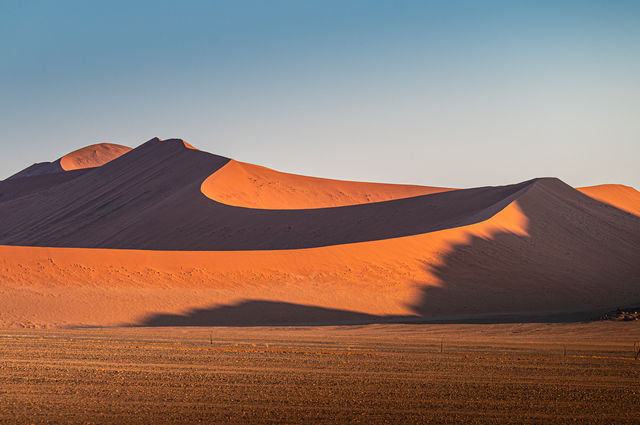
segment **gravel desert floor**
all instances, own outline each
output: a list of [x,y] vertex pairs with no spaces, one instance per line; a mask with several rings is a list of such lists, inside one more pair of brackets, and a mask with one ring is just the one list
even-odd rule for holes
[[0,331],[0,423],[335,423],[542,423],[627,424],[640,423],[640,359],[635,360],[634,343],[640,341],[640,321],[560,324],[442,324],[317,327],[229,327],[49,329],[6,329]]

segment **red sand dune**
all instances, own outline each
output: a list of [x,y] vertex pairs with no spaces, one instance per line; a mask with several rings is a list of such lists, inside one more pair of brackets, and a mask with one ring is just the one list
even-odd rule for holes
[[[39,176],[0,182],[0,242],[0,295],[4,307],[0,312],[0,326],[56,326],[133,324],[222,325],[273,324],[273,310],[281,311],[277,323],[332,323],[365,321],[494,319],[540,317],[561,319],[591,317],[612,308],[640,302],[640,218],[589,197],[555,179],[537,179],[515,185],[450,191],[355,205],[327,208],[280,210],[233,207],[208,198],[200,191],[203,182],[230,163],[228,159],[188,148],[179,140],[153,140],[98,168],[61,173],[68,177],[45,181]],[[288,187],[313,187],[327,203],[333,190],[352,187],[351,199],[357,199],[358,185],[315,179],[285,175]],[[286,192],[270,189],[260,202],[286,202],[288,208],[301,207],[312,197],[283,196]],[[266,181],[283,178],[279,173],[267,170]],[[240,190],[254,190],[246,179],[241,179]]]
[[63,156],[60,160],[60,166],[66,171],[88,168],[97,167],[101,166],[130,151],[130,147],[115,144],[105,143],[91,145],[80,149]]
[[578,188],[579,191],[595,199],[613,206],[617,208],[628,212],[637,216],[640,216],[640,192],[631,187],[618,184],[605,184],[601,185]]
[[[368,241],[414,235],[470,224],[488,219],[530,186],[534,181],[504,186],[457,190],[389,201],[331,208],[284,210],[253,209],[226,205],[207,198],[200,190],[203,181],[230,161],[226,158],[187,148],[181,140],[165,140],[153,139],[125,155],[100,167],[92,169],[72,179],[38,192],[0,202],[0,214],[5,218],[0,224],[0,244],[15,245],[160,250],[261,250],[307,248]],[[9,192],[18,193],[31,179],[14,179],[6,182]]]
[[231,160],[219,170],[211,175],[203,182],[201,189],[205,196],[224,204],[257,209],[305,209],[334,207],[392,200],[448,191],[453,189],[409,185],[370,183],[324,179],[279,172],[268,168]]
[[62,172],[101,166],[130,151],[130,147],[115,144],[105,143],[101,143],[84,147],[68,154],[52,162],[48,162],[36,163],[29,167],[9,177],[11,179],[40,175],[58,173]]

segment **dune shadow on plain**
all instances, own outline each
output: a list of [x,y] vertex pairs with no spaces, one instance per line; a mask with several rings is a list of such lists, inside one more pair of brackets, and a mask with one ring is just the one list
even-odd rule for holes
[[[424,316],[418,315],[378,315],[346,310],[283,302],[263,300],[248,300],[240,303],[227,305],[217,305],[207,308],[193,309],[183,314],[161,313],[150,314],[137,323],[128,325],[134,327],[204,327],[213,326],[236,327],[279,326],[338,326],[380,324],[480,324],[503,323],[543,323],[592,321],[599,317],[599,312],[585,312],[565,314],[504,314],[450,315],[434,316],[430,314]],[[424,296],[428,296],[431,301],[447,298],[446,290],[426,286],[422,288]],[[421,308],[428,308],[429,304],[425,303]]]
[[183,314],[153,313],[134,326],[267,326],[320,325],[365,324],[405,320],[409,317],[399,316],[381,316],[346,310],[328,308],[276,301],[258,300],[248,300],[236,304],[216,306],[206,308],[194,309]]

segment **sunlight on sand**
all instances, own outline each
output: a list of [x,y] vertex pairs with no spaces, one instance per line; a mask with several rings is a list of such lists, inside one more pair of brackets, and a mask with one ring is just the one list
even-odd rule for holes
[[359,182],[326,179],[279,172],[268,168],[232,160],[202,183],[201,190],[204,195],[213,200],[228,205],[261,209],[302,209],[335,207],[385,201],[454,190],[455,189],[408,185]]
[[0,292],[5,308],[0,314],[0,326],[16,326],[15,318],[22,318],[23,324],[61,326],[70,324],[105,325],[133,323],[150,312],[180,313],[189,309],[218,304],[231,304],[250,299],[269,300],[348,310],[378,315],[399,314],[412,314],[407,306],[415,302],[419,289],[416,284],[439,285],[438,280],[425,268],[425,264],[437,265],[453,246],[466,243],[473,237],[491,238],[495,233],[506,232],[526,236],[527,219],[515,201],[490,219],[472,225],[414,236],[377,241],[307,249],[270,251],[228,251],[196,252],[24,247],[0,246]]

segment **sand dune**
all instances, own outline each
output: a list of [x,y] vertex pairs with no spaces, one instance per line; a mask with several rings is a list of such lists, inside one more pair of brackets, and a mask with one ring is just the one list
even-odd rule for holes
[[[262,250],[308,248],[402,237],[471,224],[488,219],[507,205],[535,181],[512,185],[459,190],[388,201],[341,207],[297,210],[270,210],[235,207],[219,203],[204,196],[200,190],[203,181],[228,163],[230,159],[186,148],[183,141],[153,139],[120,158],[45,190],[0,202],[0,214],[5,218],[0,224],[0,243],[10,245],[162,250]],[[19,187],[28,183],[22,178],[8,183]]]
[[[235,182],[228,174],[219,180],[211,178],[232,162],[226,158],[187,148],[182,140],[152,140],[101,167],[60,173],[53,180],[40,176],[0,181],[0,213],[5,218],[0,225],[0,294],[4,306],[0,313],[0,326],[46,326],[144,324],[176,320],[175,325],[190,323],[221,325],[231,312],[242,323],[268,324],[272,317],[302,323],[360,321],[507,319],[511,317],[588,318],[616,307],[640,302],[640,218],[585,195],[556,179],[536,179],[514,185],[450,191],[348,206],[284,210],[230,206],[205,196],[201,191],[205,179],[219,187]],[[325,202],[331,202],[331,191],[343,189],[340,182],[285,175],[287,187],[313,188]],[[274,184],[255,205],[265,207],[274,201],[287,203],[290,208],[312,201],[310,188],[303,196],[291,195]],[[381,185],[377,197],[397,193],[398,187]],[[357,182],[344,199],[362,199]],[[254,189],[246,176],[239,179],[239,191]],[[239,166],[255,177],[262,167]],[[281,179],[280,173],[267,170],[265,180]],[[228,192],[228,196],[238,200],[248,198]],[[634,197],[625,200],[633,208]]]
[[41,175],[59,173],[65,171],[69,171],[102,166],[106,163],[130,151],[130,147],[115,144],[105,143],[101,143],[84,147],[68,154],[52,162],[47,162],[37,163],[9,177],[11,179]]
[[205,196],[224,204],[249,208],[264,209],[311,209],[343,206],[385,201],[443,192],[454,189],[409,185],[370,183],[324,179],[279,172],[268,168],[231,160],[219,170],[211,175],[203,182],[201,189]]
[[15,317],[22,317],[26,324],[63,326],[73,324],[100,325],[108,324],[139,323],[152,313],[183,313],[189,309],[234,304],[248,300],[274,301],[368,313],[375,315],[415,315],[410,306],[419,298],[424,285],[439,285],[438,280],[428,272],[425,264],[437,264],[452,245],[468,243],[472,236],[487,237],[502,231],[525,234],[526,219],[515,204],[500,212],[491,220],[469,226],[403,238],[309,249],[269,251],[163,251],[20,247],[0,246],[0,276],[2,297],[9,311],[20,312],[9,317],[0,316],[5,325],[15,326],[20,323]]
[[130,147],[115,144],[105,143],[91,145],[80,149],[63,156],[60,160],[60,166],[66,171],[81,169],[86,168],[98,167],[130,151]]
[[579,191],[595,199],[613,206],[617,208],[628,212],[637,216],[640,216],[640,192],[632,187],[618,184],[605,184],[601,185],[578,188]]

